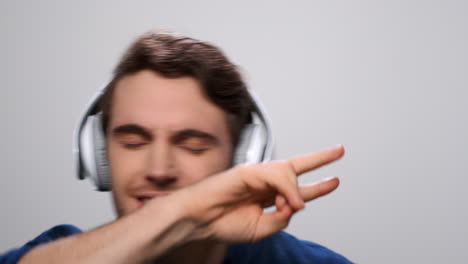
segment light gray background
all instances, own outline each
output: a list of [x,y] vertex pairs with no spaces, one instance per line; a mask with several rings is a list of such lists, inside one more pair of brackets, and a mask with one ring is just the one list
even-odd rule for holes
[[152,28],[167,28],[217,44],[242,68],[251,87],[256,90],[271,115],[277,143],[277,158],[283,158],[341,143],[347,147],[347,155],[338,163],[307,175],[301,181],[310,182],[328,176],[341,175],[342,185],[334,194],[310,203],[308,209],[295,217],[287,230],[300,237],[323,244],[359,263],[465,263],[468,256],[467,172],[468,127],[467,122],[468,50],[468,2],[462,1],[198,1],[2,1],[0,5],[0,50],[1,124],[0,251],[22,244],[44,230],[56,224],[69,223],[88,229],[112,220],[113,214],[109,195],[95,192],[88,181],[78,182],[75,177],[71,150],[72,134],[77,118],[92,95],[106,80],[121,53],[136,36]]

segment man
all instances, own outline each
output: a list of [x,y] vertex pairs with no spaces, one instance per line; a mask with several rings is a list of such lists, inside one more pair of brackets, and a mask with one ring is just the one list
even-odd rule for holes
[[[99,100],[98,119],[102,121],[102,130],[105,135],[105,158],[108,168],[104,165],[99,170],[110,177],[110,185],[105,178],[97,187],[103,190],[111,189],[118,218],[114,222],[84,233],[72,226],[59,226],[47,231],[21,248],[11,251],[0,258],[3,263],[134,263],[200,263],[204,264],[237,263],[350,263],[345,258],[317,244],[298,240],[280,230],[286,227],[293,214],[304,207],[304,203],[333,191],[339,184],[337,177],[308,186],[298,186],[296,176],[342,157],[344,151],[342,145],[318,153],[295,157],[284,161],[240,165],[232,168],[235,150],[240,143],[244,127],[252,121],[251,113],[255,103],[250,96],[238,71],[215,46],[169,33],[153,31],[144,35],[131,46],[114,71],[114,77]],[[263,209],[273,205],[277,210],[266,213]]]

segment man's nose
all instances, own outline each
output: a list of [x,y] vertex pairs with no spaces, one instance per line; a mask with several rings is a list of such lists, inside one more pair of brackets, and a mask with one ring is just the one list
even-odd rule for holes
[[176,170],[174,160],[171,149],[170,145],[166,143],[155,143],[151,148],[148,156],[146,176],[146,180],[161,188],[165,187],[169,187],[174,184],[177,180]]

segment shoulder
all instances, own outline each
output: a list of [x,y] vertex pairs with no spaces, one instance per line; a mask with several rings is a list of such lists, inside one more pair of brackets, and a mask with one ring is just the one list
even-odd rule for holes
[[312,242],[300,240],[289,234],[284,232],[280,232],[276,234],[256,243],[231,246],[228,251],[228,257],[232,260],[231,263],[255,263],[259,264],[263,263],[267,263],[271,264],[276,263],[288,263],[295,264],[316,263],[339,264],[346,264],[351,262],[341,255],[323,246]]
[[73,225],[63,224],[64,225],[59,225],[51,228],[45,231],[38,236],[32,240],[28,242],[19,248],[13,249],[1,255],[0,256],[0,264],[6,264],[15,263],[24,255],[31,249],[39,245],[47,243],[56,240],[60,238],[65,237],[79,233],[82,231]]

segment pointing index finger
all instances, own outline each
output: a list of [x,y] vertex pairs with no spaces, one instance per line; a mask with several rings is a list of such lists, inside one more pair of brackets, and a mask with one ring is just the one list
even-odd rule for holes
[[344,149],[343,145],[337,145],[337,146],[315,153],[302,155],[293,157],[288,160],[295,172],[298,176],[304,173],[320,167],[338,159],[344,155]]

